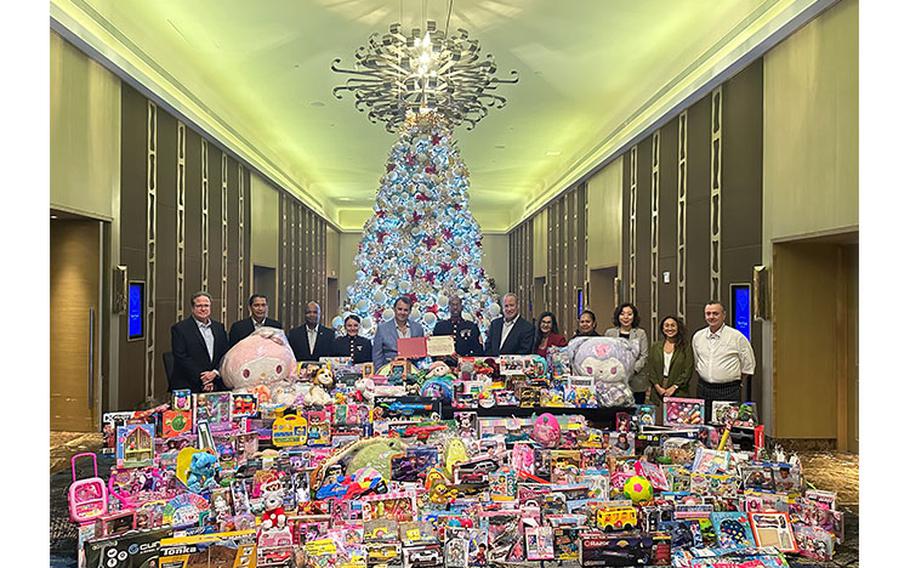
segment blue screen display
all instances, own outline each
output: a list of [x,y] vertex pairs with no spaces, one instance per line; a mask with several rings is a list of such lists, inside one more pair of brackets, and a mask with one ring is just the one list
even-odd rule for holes
[[134,282],[129,283],[128,304],[128,337],[132,339],[144,337],[144,283]]
[[751,339],[750,335],[751,323],[751,291],[749,285],[732,285],[733,322],[733,326],[744,335],[747,339]]
[[577,291],[577,317],[580,318],[581,314],[584,309],[584,298],[583,289],[579,288]]

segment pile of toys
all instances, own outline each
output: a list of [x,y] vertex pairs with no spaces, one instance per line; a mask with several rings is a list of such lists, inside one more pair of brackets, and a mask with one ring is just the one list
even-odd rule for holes
[[[69,497],[71,519],[79,525],[81,565],[117,567],[262,566],[452,568],[561,560],[587,567],[647,565],[706,567],[787,566],[786,554],[829,559],[844,527],[834,494],[805,488],[798,460],[766,449],[753,404],[715,404],[708,417],[702,400],[669,398],[660,410],[646,404],[616,415],[615,423],[596,428],[579,415],[555,416],[544,411],[530,418],[480,416],[469,405],[458,407],[458,396],[468,397],[461,383],[481,382],[477,395],[519,383],[551,392],[553,379],[540,376],[543,359],[504,357],[494,362],[461,359],[452,367],[437,363],[420,370],[401,360],[378,372],[339,358],[299,366],[225,392],[195,394],[176,392],[169,404],[148,410],[104,415],[106,446],[117,459],[108,476],[76,480],[75,463]],[[594,399],[606,393],[594,372],[588,375]],[[455,409],[452,420],[443,420],[446,393]],[[582,374],[571,388],[582,388]]]

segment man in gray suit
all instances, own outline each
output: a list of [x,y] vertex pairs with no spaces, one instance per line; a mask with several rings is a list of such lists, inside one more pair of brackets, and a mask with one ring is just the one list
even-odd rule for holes
[[373,340],[372,358],[376,371],[396,357],[398,353],[398,338],[422,337],[424,333],[421,325],[415,321],[410,320],[413,303],[409,296],[401,296],[394,302],[394,319],[381,323],[377,328],[376,334]]

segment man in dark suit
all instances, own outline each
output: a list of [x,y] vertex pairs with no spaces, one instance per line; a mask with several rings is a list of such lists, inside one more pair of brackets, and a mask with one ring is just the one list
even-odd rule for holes
[[171,347],[175,363],[172,380],[174,389],[189,389],[196,393],[226,390],[218,369],[223,356],[229,348],[229,341],[223,325],[210,317],[212,298],[207,292],[198,292],[191,297],[192,315],[171,327]]
[[485,356],[495,356],[511,354],[520,355],[525,355],[533,353],[535,332],[533,325],[518,314],[518,296],[511,292],[504,295],[502,301],[503,317],[495,319],[491,323],[485,346]]
[[248,336],[256,330],[262,327],[270,327],[282,329],[281,323],[276,320],[267,317],[268,311],[268,301],[266,296],[258,294],[253,294],[249,300],[249,305],[250,317],[236,322],[232,325],[229,333],[230,345],[232,347],[237,343]]
[[334,342],[335,336],[334,331],[327,327],[320,325],[321,309],[318,303],[312,301],[307,304],[305,314],[305,324],[291,330],[288,334],[288,340],[298,362],[299,361],[316,361],[321,357],[331,357],[334,353]]
[[481,356],[484,351],[480,341],[480,332],[477,324],[471,321],[467,321],[462,318],[463,304],[462,299],[456,295],[451,295],[448,304],[450,319],[438,321],[434,327],[433,336],[446,335],[454,335],[455,351],[459,356]]

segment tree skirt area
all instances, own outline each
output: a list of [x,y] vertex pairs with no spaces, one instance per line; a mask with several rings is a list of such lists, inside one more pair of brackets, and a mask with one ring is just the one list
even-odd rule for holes
[[[790,567],[829,567],[850,568],[858,566],[859,494],[858,455],[834,452],[799,452],[805,478],[815,488],[838,492],[838,508],[845,512],[845,542],[837,546],[834,558],[831,562],[816,562],[796,557],[789,557]],[[77,532],[75,526],[68,518],[66,493],[71,481],[69,457],[80,452],[98,450],[101,442],[100,434],[53,432],[51,436],[50,517],[50,564],[51,568],[76,567]],[[114,461],[112,456],[101,456],[98,461],[99,471],[105,479]],[[85,460],[76,467],[79,478],[91,476],[91,460]]]

